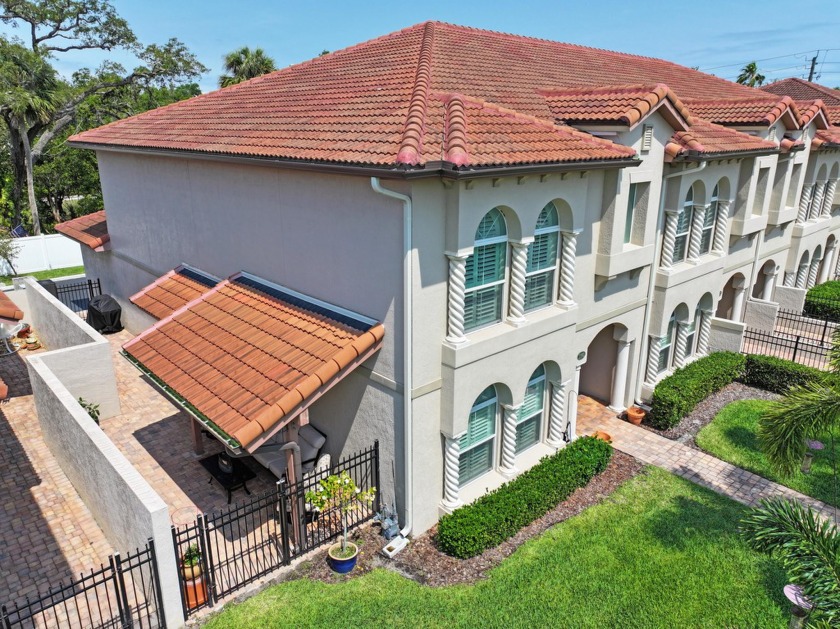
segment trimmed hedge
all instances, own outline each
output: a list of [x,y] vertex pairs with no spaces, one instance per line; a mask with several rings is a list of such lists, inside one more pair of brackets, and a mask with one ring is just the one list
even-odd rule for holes
[[815,318],[837,322],[840,322],[840,281],[829,281],[822,284],[814,286],[807,293],[803,310],[803,314]]
[[747,356],[744,372],[741,382],[747,385],[776,393],[783,394],[792,386],[801,386],[813,382],[821,381],[826,377],[826,373],[814,368],[776,357],[752,354]]
[[474,502],[442,517],[438,526],[438,545],[446,554],[463,559],[477,555],[500,544],[514,535],[522,528],[542,516],[566,498],[576,489],[585,485],[596,475],[605,469],[612,455],[612,446],[592,437],[581,437],[500,488],[481,497]]
[[653,393],[649,418],[652,425],[660,429],[667,429],[676,425],[700,402],[708,396],[741,377],[744,371],[745,359],[743,355],[731,352],[715,352],[675,371],[674,373],[660,381],[656,386]]

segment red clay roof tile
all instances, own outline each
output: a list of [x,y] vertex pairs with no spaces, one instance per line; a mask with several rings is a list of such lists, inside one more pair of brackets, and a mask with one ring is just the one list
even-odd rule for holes
[[0,319],[5,319],[11,321],[19,321],[23,319],[23,313],[13,301],[6,293],[5,291],[0,291]]
[[787,78],[765,85],[760,88],[763,91],[779,95],[787,95],[791,97],[795,100],[810,101],[820,99],[828,106],[840,106],[840,90],[835,90],[816,83],[797,78]]
[[[384,334],[383,325],[336,310],[329,306],[246,275],[241,274],[221,282],[124,345],[126,352],[224,432],[247,448],[267,432],[279,430],[285,417],[355,361],[377,350]],[[152,294],[173,280],[173,274],[168,274],[140,294]]]
[[666,146],[666,162],[680,156],[695,154],[716,154],[737,153],[745,151],[772,151],[777,149],[777,144],[700,119],[695,118],[690,129],[686,131],[677,131]]
[[781,118],[785,118],[787,128],[792,129],[798,128],[799,124],[793,100],[785,95],[781,99],[759,94],[751,98],[743,99],[687,99],[686,103],[692,114],[708,121],[723,125],[755,125],[768,126],[773,124]]
[[105,210],[96,212],[73,219],[55,225],[56,231],[92,249],[96,250],[105,246],[110,240],[107,228],[107,224]]
[[185,265],[181,265],[160,278],[134,295],[130,297],[130,301],[157,319],[163,319],[198,297],[217,284],[220,280],[203,272]]

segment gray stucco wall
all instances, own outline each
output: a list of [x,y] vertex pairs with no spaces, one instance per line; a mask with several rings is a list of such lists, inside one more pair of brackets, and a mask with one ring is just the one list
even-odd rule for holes
[[743,334],[744,330],[746,326],[742,323],[716,317],[712,319],[710,334],[710,352],[719,351],[723,351],[740,352]]
[[797,312],[801,312],[804,306],[807,290],[784,286],[777,285],[774,293],[774,297],[780,309],[791,310]]
[[27,364],[38,416],[45,442],[113,547],[123,552],[144,546],[148,538],[154,538],[158,560],[164,611],[168,626],[178,627],[183,625],[176,563],[169,522],[168,507],[145,480],[94,422],[76,401],[76,397],[62,383],[60,377],[51,371],[46,355],[27,356]]
[[744,322],[747,327],[764,332],[771,333],[775,330],[776,317],[780,306],[776,303],[750,299],[746,302],[745,307]]

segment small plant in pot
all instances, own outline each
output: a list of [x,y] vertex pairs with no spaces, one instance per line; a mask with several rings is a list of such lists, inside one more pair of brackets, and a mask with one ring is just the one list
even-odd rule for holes
[[316,490],[307,492],[306,499],[317,511],[337,510],[340,514],[343,531],[341,542],[332,546],[328,550],[328,562],[332,570],[340,574],[345,574],[349,572],[355,567],[358,556],[358,547],[347,540],[348,534],[348,514],[364,505],[368,505],[374,500],[376,493],[375,486],[363,492],[356,484],[347,472],[343,471],[338,475],[332,475],[319,481],[319,485]]
[[191,544],[181,558],[181,568],[184,586],[184,597],[188,609],[193,609],[202,605],[207,602],[207,589],[202,575],[201,560],[202,556],[197,544]]

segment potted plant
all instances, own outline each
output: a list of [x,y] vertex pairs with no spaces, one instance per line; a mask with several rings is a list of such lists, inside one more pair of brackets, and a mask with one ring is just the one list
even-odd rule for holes
[[637,406],[630,406],[626,412],[627,420],[631,423],[635,425],[640,425],[642,422],[646,414],[645,410]]
[[354,510],[365,504],[370,504],[374,499],[377,489],[373,487],[366,491],[362,491],[355,483],[346,470],[337,475],[331,475],[319,481],[318,489],[306,493],[306,499],[316,511],[330,510],[334,509],[339,511],[343,530],[343,535],[340,542],[331,546],[328,550],[328,563],[332,570],[340,574],[345,574],[349,572],[355,567],[358,556],[358,547],[347,540],[348,534],[348,514]]
[[207,600],[207,589],[203,579],[201,563],[202,556],[197,544],[191,544],[181,558],[181,569],[183,578],[184,590],[184,599],[186,603],[187,609],[192,609],[202,606]]

